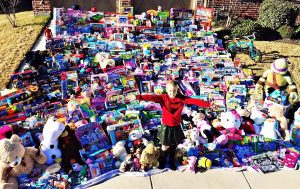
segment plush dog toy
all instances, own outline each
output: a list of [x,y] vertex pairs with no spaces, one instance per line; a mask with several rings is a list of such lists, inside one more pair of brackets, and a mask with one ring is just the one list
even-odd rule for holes
[[147,170],[154,167],[158,167],[159,165],[159,160],[158,162],[159,154],[159,148],[157,148],[154,144],[150,142],[142,152],[140,161],[141,165],[141,169],[143,170]]

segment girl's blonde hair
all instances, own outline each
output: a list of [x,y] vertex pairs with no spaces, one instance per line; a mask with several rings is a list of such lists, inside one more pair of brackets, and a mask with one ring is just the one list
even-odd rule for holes
[[166,84],[166,88],[168,86],[176,87],[177,89],[178,85],[177,82],[173,80],[167,80]]

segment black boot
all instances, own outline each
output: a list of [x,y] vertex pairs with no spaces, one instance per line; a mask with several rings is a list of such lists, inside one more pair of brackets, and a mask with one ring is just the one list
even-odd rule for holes
[[164,169],[166,164],[166,160],[169,153],[169,149],[165,151],[161,150],[160,151],[159,163],[159,167],[157,168],[161,169]]
[[169,149],[170,149],[169,164],[170,169],[175,171],[177,167],[176,166],[175,158],[176,150],[177,146],[175,145],[171,145]]

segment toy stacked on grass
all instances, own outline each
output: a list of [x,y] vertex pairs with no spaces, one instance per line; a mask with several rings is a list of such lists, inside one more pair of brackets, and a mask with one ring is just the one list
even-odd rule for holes
[[256,86],[256,89],[259,90],[264,86],[264,91],[266,96],[270,95],[272,91],[277,90],[287,90],[289,94],[290,100],[294,103],[298,101],[298,97],[297,90],[296,86],[293,81],[288,70],[288,61],[285,59],[277,59],[271,64],[271,68],[265,71],[262,76],[259,80]]

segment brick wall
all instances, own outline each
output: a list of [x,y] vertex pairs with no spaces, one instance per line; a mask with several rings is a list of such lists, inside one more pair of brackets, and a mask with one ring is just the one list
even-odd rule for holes
[[32,4],[33,10],[35,16],[38,15],[50,15],[52,10],[52,7],[50,1],[52,0],[44,0],[44,2],[45,3],[41,4],[41,0],[32,0]]
[[[254,18],[258,18],[260,3],[261,5],[262,0],[238,0],[238,2],[236,4],[235,15],[241,17],[247,17]],[[215,8],[215,13],[227,13],[231,5],[230,3],[230,0],[209,0],[207,7],[211,7]],[[292,2],[296,4],[300,9],[300,0],[293,0]],[[200,6],[201,6],[201,2],[203,2],[203,0],[197,0],[197,5]],[[231,1],[235,1],[236,0],[231,0]]]
[[[237,4],[236,2],[235,15],[241,17],[246,17],[257,18],[258,16],[258,12],[261,1],[259,0],[238,0]],[[215,8],[215,13],[219,14],[223,14],[227,13],[232,5],[230,2],[230,0],[210,0],[207,6],[207,7],[211,7]],[[200,6],[202,1],[200,0],[198,0],[197,5]],[[234,1],[236,0],[231,0]]]

